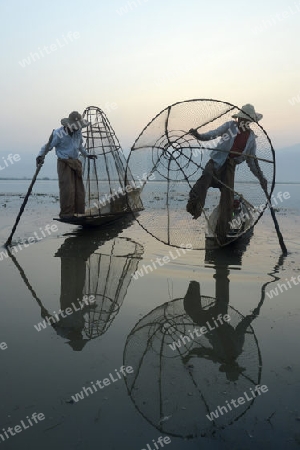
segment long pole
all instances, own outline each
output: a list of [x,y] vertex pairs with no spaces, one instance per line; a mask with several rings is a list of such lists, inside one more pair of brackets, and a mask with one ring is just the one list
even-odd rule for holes
[[285,245],[281,231],[280,231],[278,222],[276,216],[275,217],[275,212],[272,206],[269,201],[269,206],[271,214],[274,224],[280,245],[283,253],[283,256],[287,256],[287,249]]
[[263,188],[263,185],[262,187],[267,198],[268,204],[271,214],[274,224],[275,228],[278,238],[280,246],[282,250],[283,256],[287,256],[288,252],[284,242],[282,234],[280,230],[278,222],[276,217],[275,212],[272,206],[267,190]]
[[37,302],[41,309],[41,314],[43,318],[48,317],[52,317],[50,313],[48,311],[43,305],[41,301],[37,296],[36,292],[35,291],[28,280],[28,279],[24,271],[21,266],[18,262],[16,258],[12,253],[9,248],[7,250],[9,255],[17,268],[26,286],[29,290],[33,297]]
[[[21,207],[15,223],[10,235],[7,240],[5,244],[4,243],[5,247],[9,246],[11,244],[12,238],[14,234],[21,217],[33,188],[35,182],[43,164],[43,162],[40,162],[37,167],[34,175],[25,197],[23,203]],[[47,144],[46,143],[46,148],[45,157],[47,153],[48,153],[54,130],[53,130]]]

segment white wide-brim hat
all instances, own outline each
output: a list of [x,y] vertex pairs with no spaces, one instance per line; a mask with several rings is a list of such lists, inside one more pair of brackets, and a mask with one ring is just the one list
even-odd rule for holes
[[253,105],[249,104],[245,104],[247,105],[242,106],[241,110],[237,113],[231,116],[234,118],[241,118],[245,119],[249,121],[253,121],[257,122],[262,119],[263,115],[259,113],[256,113]]
[[77,111],[74,111],[70,113],[68,118],[65,118],[61,119],[61,124],[70,128],[80,129],[86,127],[90,124],[89,122],[82,118],[81,114]]

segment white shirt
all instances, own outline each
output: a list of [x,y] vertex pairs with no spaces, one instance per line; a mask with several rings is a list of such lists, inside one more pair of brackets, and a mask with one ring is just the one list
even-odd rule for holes
[[[61,159],[69,159],[67,158],[75,159],[79,159],[79,152],[85,156],[89,155],[83,145],[83,140],[81,130],[77,130],[72,133],[72,135],[68,134],[64,127],[61,127],[55,130],[54,130],[51,142],[50,141],[49,151],[55,147],[57,157]],[[38,156],[44,156],[46,151],[46,143],[41,149]]]
[[[228,156],[227,152],[229,153],[233,145],[235,138],[239,132],[237,122],[232,120],[225,123],[216,129],[202,134],[199,133],[198,139],[202,141],[206,141],[215,139],[221,136],[221,139],[214,145],[208,145],[212,149],[211,158],[214,162],[216,169],[221,168],[224,164]],[[240,156],[233,158],[238,165],[245,160],[247,155],[256,156],[256,136],[252,130],[251,130],[244,150]],[[257,166],[254,158],[248,158],[247,161],[248,166],[255,176],[258,176]]]

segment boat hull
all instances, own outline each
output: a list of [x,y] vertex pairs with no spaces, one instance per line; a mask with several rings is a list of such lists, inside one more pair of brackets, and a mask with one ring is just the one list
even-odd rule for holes
[[252,230],[256,223],[259,217],[260,213],[251,205],[241,200],[241,209],[239,213],[235,216],[231,222],[230,226],[230,230],[227,235],[225,240],[223,239],[221,244],[218,240],[215,231],[216,226],[219,215],[219,206],[216,207],[211,214],[208,220],[206,233],[205,235],[207,239],[212,241],[221,247],[228,245],[239,239],[247,234]]
[[81,215],[69,217],[56,218],[52,219],[60,222],[84,227],[100,227],[106,224],[123,218],[127,215],[132,214],[129,210],[128,212],[123,212],[111,214],[95,215]]

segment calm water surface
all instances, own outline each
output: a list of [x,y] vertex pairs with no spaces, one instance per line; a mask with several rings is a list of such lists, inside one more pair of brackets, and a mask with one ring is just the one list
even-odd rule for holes
[[[6,449],[120,449],[155,450],[159,437],[170,437],[167,449],[298,449],[300,440],[299,381],[300,367],[298,354],[299,318],[299,287],[291,281],[300,271],[299,216],[299,186],[277,185],[275,192],[290,192],[290,197],[277,215],[290,253],[285,259],[281,257],[274,227],[268,214],[255,226],[254,234],[238,244],[219,251],[209,249],[178,254],[142,230],[136,222],[124,221],[101,230],[80,231],[75,227],[58,223],[58,231],[7,258],[1,247],[0,275],[1,289],[0,341],[8,347],[0,351],[1,369],[0,443]],[[44,227],[57,213],[57,181],[42,181],[37,183],[34,193],[50,195],[32,197],[16,234],[16,240]],[[1,182],[1,220],[0,239],[5,242],[21,203],[18,195],[26,192],[29,181]],[[34,412],[43,414],[45,419],[12,436],[8,430],[31,418]],[[251,397],[256,385],[266,386],[260,396]],[[230,402],[242,397],[245,402],[236,407]],[[212,421],[206,416],[219,410],[219,416]],[[89,305],[83,302],[84,295],[95,300]],[[206,326],[207,332],[197,335],[194,331]],[[162,258],[167,256],[170,261],[162,265]],[[227,314],[229,321],[219,322]]]

